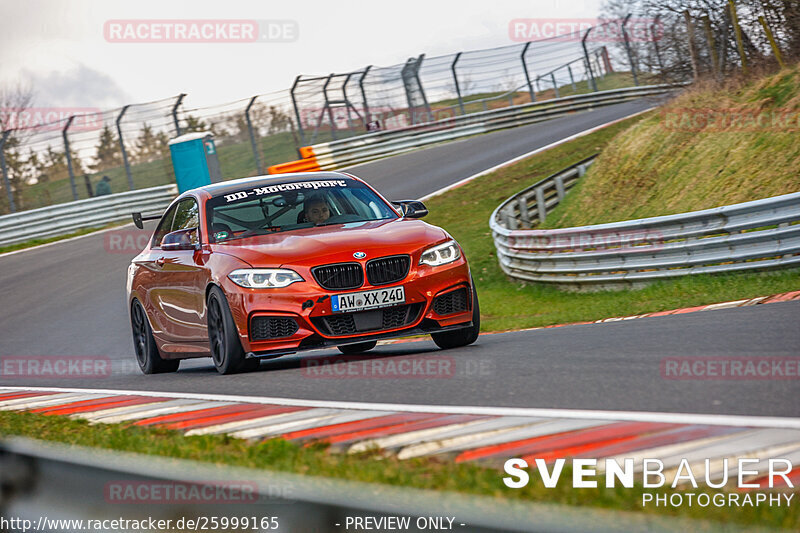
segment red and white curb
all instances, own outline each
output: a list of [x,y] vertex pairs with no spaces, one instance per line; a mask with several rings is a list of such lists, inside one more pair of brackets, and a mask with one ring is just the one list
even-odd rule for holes
[[[40,387],[0,387],[0,410],[33,412],[46,416],[59,415],[88,420],[92,424],[120,424],[165,428],[184,432],[187,436],[225,434],[236,438],[257,440],[280,438],[300,443],[327,442],[331,450],[351,454],[374,449],[401,459],[431,457],[458,462],[476,461],[493,466],[517,456],[532,462],[536,458],[551,462],[559,458],[591,458],[599,460],[632,458],[640,471],[645,457],[663,460],[666,479],[671,482],[682,459],[702,469],[707,459],[719,466],[728,458],[729,476],[735,477],[739,457],[762,459],[755,467],[757,473],[744,478],[752,483],[766,482],[768,459],[785,459],[796,465],[786,477],[795,486],[800,483],[800,418],[521,408],[440,406],[319,401],[256,397]],[[777,487],[788,488],[785,479],[776,477]]]

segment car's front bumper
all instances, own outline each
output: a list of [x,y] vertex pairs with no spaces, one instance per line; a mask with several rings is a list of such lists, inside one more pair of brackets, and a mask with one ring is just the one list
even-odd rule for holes
[[[244,289],[227,280],[224,289],[245,350],[252,357],[276,356],[304,350],[419,334],[426,334],[471,326],[472,316],[473,289],[468,265],[463,257],[451,265],[416,268],[401,282],[375,287],[368,285],[349,291],[332,291],[321,288],[313,280],[294,284],[284,289]],[[405,290],[405,305],[416,309],[414,315],[407,313],[407,319],[397,326],[338,334],[326,325],[348,313],[333,313],[331,307],[331,295],[400,286]],[[295,320],[297,327],[291,335],[278,338],[256,339],[251,333],[252,320],[258,317],[275,317]],[[434,304],[436,298],[460,290],[466,291],[466,304],[463,310],[439,314]]]

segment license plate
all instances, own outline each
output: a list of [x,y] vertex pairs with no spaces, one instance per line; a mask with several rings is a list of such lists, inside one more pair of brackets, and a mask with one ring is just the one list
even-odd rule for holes
[[332,296],[332,312],[341,312],[371,309],[403,304],[405,300],[404,288],[401,286],[389,288],[355,293],[349,293]]

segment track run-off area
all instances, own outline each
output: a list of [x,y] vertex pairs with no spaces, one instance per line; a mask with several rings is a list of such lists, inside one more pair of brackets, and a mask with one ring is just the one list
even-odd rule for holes
[[[304,401],[355,402],[383,413],[376,404],[422,406],[607,411],[670,414],[729,415],[756,417],[800,417],[800,386],[797,379],[746,379],[740,380],[674,379],[664,373],[665,360],[698,358],[797,357],[800,344],[800,300],[630,320],[484,335],[474,345],[440,352],[430,340],[380,345],[367,357],[348,359],[329,349],[263,361],[258,372],[220,377],[209,359],[183,361],[177,374],[143,376],[136,365],[125,303],[125,267],[139,250],[110,251],[103,232],[0,256],[0,358],[58,356],[107,358],[111,371],[92,378],[35,378],[0,375],[0,387],[51,387],[193,394],[246,396]],[[348,169],[393,200],[423,197],[497,165],[582,132],[652,107],[653,100],[638,100],[528,126],[493,133],[409,153]],[[387,370],[401,364],[421,371],[402,377]],[[336,364],[337,372],[320,370]]]

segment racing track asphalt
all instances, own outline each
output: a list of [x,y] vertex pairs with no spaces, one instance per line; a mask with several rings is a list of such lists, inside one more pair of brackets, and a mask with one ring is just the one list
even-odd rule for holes
[[[373,377],[330,377],[333,371],[365,372],[365,365],[357,361],[319,371],[307,365],[320,362],[318,357],[339,354],[330,350],[264,362],[257,373],[218,377],[209,359],[182,362],[182,370],[175,375],[143,376],[136,369],[124,300],[125,267],[138,250],[109,246],[108,234],[98,234],[0,258],[0,356],[84,355],[109,357],[114,371],[110,376],[92,379],[23,379],[0,375],[0,385],[23,385],[106,388],[240,394],[349,401],[628,410],[795,416],[800,414],[799,380],[745,381],[680,381],[661,378],[660,364],[663,357],[742,356],[800,356],[800,301],[612,323],[482,336],[475,346],[440,353],[430,341],[378,347],[374,364],[387,363],[382,369],[374,365],[366,370]],[[653,106],[653,101],[639,100],[528,126],[470,138],[352,168],[391,199],[418,198],[475,173],[587,129]],[[392,365],[416,363],[421,375],[403,378],[375,377],[391,375]],[[418,363],[435,360],[434,371]]]

